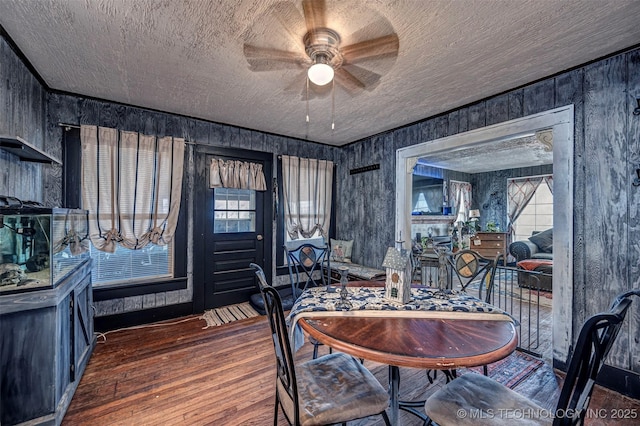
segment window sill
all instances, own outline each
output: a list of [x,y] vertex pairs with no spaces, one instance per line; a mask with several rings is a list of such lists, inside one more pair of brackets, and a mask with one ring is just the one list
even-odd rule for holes
[[180,277],[160,281],[148,282],[133,284],[121,284],[112,286],[98,287],[93,289],[93,297],[94,301],[101,301],[157,293],[186,289],[187,287],[187,277]]

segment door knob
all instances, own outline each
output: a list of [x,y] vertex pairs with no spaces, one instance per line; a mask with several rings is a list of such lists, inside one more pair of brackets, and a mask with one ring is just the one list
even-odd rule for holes
[[263,240],[263,236],[260,234],[259,233],[256,237],[258,241],[262,241]]

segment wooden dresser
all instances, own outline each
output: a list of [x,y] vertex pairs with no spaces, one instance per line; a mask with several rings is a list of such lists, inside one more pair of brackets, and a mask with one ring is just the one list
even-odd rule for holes
[[506,262],[508,254],[508,234],[503,232],[477,232],[475,236],[470,239],[470,249],[475,251],[485,258],[495,259],[497,255],[502,254]]

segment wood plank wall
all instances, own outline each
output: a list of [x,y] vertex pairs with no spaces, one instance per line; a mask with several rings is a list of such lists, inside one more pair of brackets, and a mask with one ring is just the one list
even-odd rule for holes
[[[582,324],[590,316],[608,308],[615,295],[632,288],[640,288],[640,188],[632,186],[631,181],[640,162],[640,116],[632,115],[640,94],[640,49],[635,49],[479,102],[424,121],[357,142],[346,147],[339,157],[350,168],[380,162],[380,169],[352,177],[342,175],[338,183],[338,233],[350,233],[364,248],[358,248],[353,260],[368,265],[380,265],[386,249],[395,242],[393,222],[395,216],[394,181],[396,149],[572,104],[575,109],[574,154],[574,253],[573,288],[574,300],[573,335],[575,340]],[[632,308],[621,337],[610,355],[611,365],[640,373],[640,299]]]
[[[0,37],[0,132],[21,135],[54,156],[61,157],[62,130],[57,126],[58,122],[93,124],[162,135],[169,134],[201,143],[331,160],[337,163],[336,229],[338,237],[355,239],[353,259],[371,267],[380,265],[387,247],[394,243],[395,191],[395,149],[428,141],[570,104],[575,107],[574,186],[574,337],[587,316],[607,308],[610,300],[621,291],[640,287],[640,188],[630,185],[636,168],[640,166],[640,117],[632,114],[640,94],[640,49],[632,50],[423,121],[353,143],[341,149],[200,120],[76,96],[48,92],[27,70],[4,39]],[[59,168],[21,163],[4,152],[0,152],[0,193],[43,201],[49,205],[60,205],[62,180]],[[630,318],[611,357],[611,364],[640,373],[640,310],[637,303],[629,314]],[[349,169],[380,163],[380,169],[350,176]],[[148,295],[146,306],[168,303],[163,295]]]

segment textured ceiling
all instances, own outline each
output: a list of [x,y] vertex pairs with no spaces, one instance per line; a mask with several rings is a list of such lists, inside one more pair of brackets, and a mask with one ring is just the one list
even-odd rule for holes
[[397,56],[358,62],[362,77],[375,76],[367,89],[350,94],[337,85],[335,92],[335,131],[331,130],[332,95],[312,91],[309,103],[310,124],[305,122],[304,66],[293,64],[271,71],[251,71],[242,46],[246,44],[303,53],[302,39],[306,30],[301,1],[247,0],[0,0],[0,23],[49,86],[54,89],[334,145],[342,145],[473,102],[627,48],[640,42],[640,0],[503,0],[419,0],[326,0],[327,24],[342,36],[342,46],[395,32],[400,40]]

